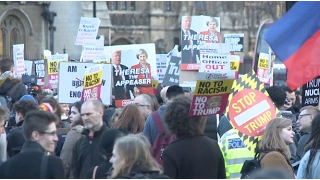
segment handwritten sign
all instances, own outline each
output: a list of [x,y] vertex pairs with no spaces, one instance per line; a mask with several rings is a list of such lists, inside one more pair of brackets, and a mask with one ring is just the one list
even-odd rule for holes
[[96,39],[96,38],[98,31],[100,23],[100,19],[99,18],[95,18],[81,17],[80,23],[79,25],[78,32],[76,40],[75,45],[83,45],[84,38],[85,39]]
[[13,45],[13,56],[15,68],[15,75],[21,75],[25,74],[24,57],[24,44],[19,44],[17,45]]

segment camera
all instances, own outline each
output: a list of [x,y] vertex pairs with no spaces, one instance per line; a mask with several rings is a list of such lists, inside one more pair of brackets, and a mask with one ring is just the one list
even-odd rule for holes
[[28,92],[28,94],[32,95],[35,99],[37,99],[39,95],[38,93],[38,89],[39,87],[37,85],[37,76],[35,75],[22,75],[22,81],[26,86],[26,88]]

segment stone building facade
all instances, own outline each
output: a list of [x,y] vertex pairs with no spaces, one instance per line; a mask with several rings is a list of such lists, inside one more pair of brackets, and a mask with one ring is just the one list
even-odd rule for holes
[[[255,40],[257,31],[261,22],[266,19],[271,19],[275,20],[282,16],[285,12],[285,2],[275,2],[271,1],[257,2],[203,1],[96,1],[96,17],[100,18],[101,22],[98,34],[99,36],[104,35],[104,45],[134,44],[137,43],[156,43],[156,53],[168,53],[180,40],[180,31],[181,17],[184,15],[200,15],[219,16],[221,19],[221,33],[245,33],[244,51],[246,56],[250,56],[255,44]],[[54,32],[54,53],[61,53],[65,52],[69,54],[71,58],[79,59],[81,51],[81,46],[74,45],[81,16],[89,17],[93,17],[93,1],[52,1],[48,3],[27,1],[14,2],[4,1],[0,3],[0,57],[12,54],[12,44],[24,43],[26,48],[26,59],[36,59],[41,56],[43,49],[50,49],[50,42],[49,23],[41,15],[47,6],[50,11],[57,12],[53,24],[56,28]]]

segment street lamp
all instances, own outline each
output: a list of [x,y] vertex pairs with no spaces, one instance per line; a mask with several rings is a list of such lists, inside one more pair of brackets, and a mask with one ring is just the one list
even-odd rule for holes
[[54,17],[57,16],[57,13],[52,11],[49,11],[48,6],[45,6],[45,9],[41,14],[42,17],[49,22],[50,39],[50,50],[53,54],[54,52],[54,31],[56,31],[56,27],[54,26],[53,25],[54,21]]

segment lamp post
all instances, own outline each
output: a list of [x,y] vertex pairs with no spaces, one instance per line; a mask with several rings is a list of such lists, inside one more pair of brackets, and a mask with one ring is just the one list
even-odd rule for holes
[[93,1],[93,17],[96,17],[96,1]]
[[54,26],[53,25],[54,21],[54,17],[57,16],[57,13],[53,11],[50,11],[48,8],[48,6],[45,6],[45,9],[41,14],[42,17],[49,22],[50,39],[50,50],[53,54],[54,52],[54,31],[56,31],[56,27]]

